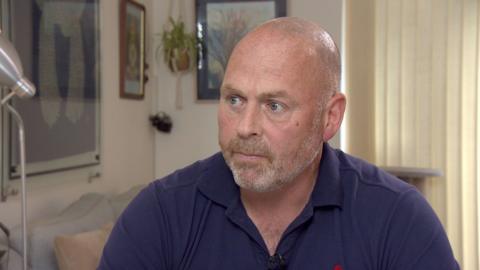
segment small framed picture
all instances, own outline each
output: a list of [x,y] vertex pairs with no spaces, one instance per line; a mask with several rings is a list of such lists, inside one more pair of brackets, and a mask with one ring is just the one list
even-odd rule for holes
[[141,4],[133,0],[122,0],[120,6],[120,78],[120,95],[122,98],[143,99],[144,95],[145,71],[145,7]]
[[219,89],[223,80],[223,77],[229,57],[234,47],[243,36],[258,25],[273,18],[286,16],[286,0],[196,0],[197,39],[199,40],[199,46],[197,68],[197,96],[198,100],[214,100],[219,98]]

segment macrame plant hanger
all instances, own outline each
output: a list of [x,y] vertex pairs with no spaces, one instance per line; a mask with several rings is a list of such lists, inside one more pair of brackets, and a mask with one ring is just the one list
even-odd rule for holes
[[[178,69],[176,61],[173,61],[172,64],[173,72],[176,76],[175,99],[175,108],[181,110],[183,107],[183,96],[181,84],[181,77],[189,70],[180,70]],[[167,21],[164,25],[164,31],[170,31],[172,26],[170,22],[170,18],[173,18],[172,14],[173,14],[174,3],[178,3],[178,15],[176,19],[176,22],[183,21],[184,15],[184,0],[169,0],[169,5],[168,12]]]

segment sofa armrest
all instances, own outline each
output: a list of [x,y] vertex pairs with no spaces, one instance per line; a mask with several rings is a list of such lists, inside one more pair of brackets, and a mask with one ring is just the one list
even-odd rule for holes
[[23,263],[21,255],[14,250],[8,247],[8,245],[2,242],[3,243],[0,243],[0,255],[0,269],[11,270],[21,270],[22,268]]
[[[58,216],[34,221],[29,223],[27,227],[28,255],[29,264],[32,270],[54,270],[58,268],[53,246],[55,237],[64,234],[73,234],[92,230],[100,227],[109,222],[114,221],[114,214],[111,205],[105,196],[97,193],[87,193],[68,207]],[[11,236],[12,248],[17,251],[21,250],[22,239],[20,225],[12,229]]]

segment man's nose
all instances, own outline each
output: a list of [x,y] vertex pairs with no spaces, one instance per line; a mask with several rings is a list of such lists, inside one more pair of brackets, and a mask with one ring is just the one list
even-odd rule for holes
[[257,136],[261,134],[262,128],[262,118],[260,113],[258,107],[253,104],[249,104],[245,109],[240,115],[240,119],[238,123],[237,130],[238,136],[243,138],[247,138],[253,136]]

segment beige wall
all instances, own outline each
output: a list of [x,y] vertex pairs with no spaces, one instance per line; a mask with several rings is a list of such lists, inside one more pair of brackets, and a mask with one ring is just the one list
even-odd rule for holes
[[349,153],[367,160],[371,162],[375,162],[374,142],[375,142],[374,110],[375,106],[374,93],[374,56],[375,52],[374,43],[374,21],[375,9],[374,0],[346,0],[345,5],[345,63],[346,69],[344,74],[346,83],[345,88],[347,96],[347,111],[344,124],[347,127],[345,131],[346,141],[345,150]]
[[[156,177],[161,177],[174,170],[185,166],[195,161],[206,157],[219,150],[217,139],[216,102],[209,102],[199,103],[196,99],[196,76],[194,72],[187,73],[182,79],[183,97],[183,110],[175,110],[175,76],[169,73],[161,58],[155,67],[156,75],[154,79],[158,86],[157,108],[167,112],[172,118],[174,127],[171,134],[157,133],[155,141],[156,147],[155,173]],[[294,1],[287,1],[287,15],[300,17],[314,21],[321,24],[332,34],[337,43],[341,44],[342,30],[342,0],[323,0],[319,1],[301,0]],[[154,18],[155,32],[160,32],[167,17],[169,0],[154,1],[154,11],[159,15]],[[184,16],[188,30],[192,30],[195,23],[194,0],[184,0],[185,5]],[[174,11],[173,15],[178,14]]]
[[[146,84],[146,97],[143,101],[119,99],[118,54],[118,0],[115,1],[100,1],[101,45],[101,119],[102,123],[101,136],[101,150],[102,162],[100,166],[68,171],[29,178],[28,185],[28,218],[31,220],[60,210],[86,192],[96,192],[115,193],[123,191],[134,185],[149,182],[154,176],[154,133],[148,122],[148,116],[152,110],[152,95],[154,91],[152,83]],[[7,202],[0,203],[0,221],[8,226],[20,223],[20,209],[19,196],[8,198]],[[93,183],[88,183],[88,174],[101,171],[101,177],[94,179]],[[144,0],[148,10],[150,10],[151,0]],[[147,33],[150,28],[147,21]],[[148,55],[147,61],[152,62]]]

